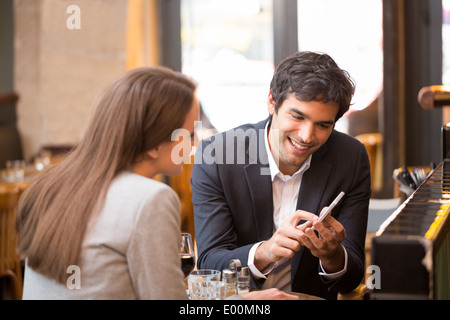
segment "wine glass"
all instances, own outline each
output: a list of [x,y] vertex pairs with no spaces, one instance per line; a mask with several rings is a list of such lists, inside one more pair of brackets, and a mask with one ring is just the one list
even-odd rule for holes
[[179,255],[180,253],[181,263],[181,267],[183,272],[185,276],[185,278],[189,275],[194,268],[195,266],[195,254],[193,244],[192,237],[190,233],[181,233],[181,241]]

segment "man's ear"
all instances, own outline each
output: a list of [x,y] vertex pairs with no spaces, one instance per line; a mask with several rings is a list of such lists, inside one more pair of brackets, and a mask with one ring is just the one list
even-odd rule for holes
[[268,96],[267,103],[268,111],[270,115],[274,115],[275,111],[275,103],[273,99],[271,91],[270,91]]
[[157,147],[155,148],[154,148],[150,150],[146,151],[146,154],[152,159],[157,159],[159,156],[159,148]]

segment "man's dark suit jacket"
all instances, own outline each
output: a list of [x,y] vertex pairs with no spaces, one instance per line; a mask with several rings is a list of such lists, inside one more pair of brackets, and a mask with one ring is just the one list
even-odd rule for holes
[[[247,264],[249,250],[256,243],[270,238],[274,234],[273,219],[273,205],[272,186],[268,163],[268,156],[264,146],[264,132],[266,120],[255,124],[248,124],[203,140],[199,145],[195,157],[191,182],[192,186],[195,223],[195,230],[198,253],[198,268],[208,268],[220,270],[228,268],[230,259],[240,259],[243,266]],[[346,194],[338,206],[332,211],[332,215],[346,228],[346,238],[343,243],[348,253],[347,272],[337,280],[329,281],[319,275],[319,260],[310,253],[309,249],[302,247],[291,260],[291,290],[335,300],[338,292],[349,292],[359,285],[364,275],[365,241],[369,199],[371,194],[369,161],[366,149],[359,141],[345,134],[333,130],[327,142],[313,154],[310,168],[304,173],[298,198],[297,208],[318,214],[323,207],[329,205],[336,196],[343,190]],[[252,280],[252,286],[260,288],[264,280]]]

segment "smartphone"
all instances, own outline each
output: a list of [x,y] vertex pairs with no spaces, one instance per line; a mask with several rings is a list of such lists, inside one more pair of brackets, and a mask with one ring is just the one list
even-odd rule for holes
[[[337,204],[338,204],[345,194],[343,191],[333,200],[333,201],[323,214],[319,217],[318,221],[321,222],[327,217]],[[314,229],[314,227],[311,228]]]

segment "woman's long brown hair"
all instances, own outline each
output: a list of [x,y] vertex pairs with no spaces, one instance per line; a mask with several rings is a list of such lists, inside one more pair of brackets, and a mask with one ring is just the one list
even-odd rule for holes
[[105,93],[99,102],[83,138],[71,154],[61,163],[39,174],[25,190],[20,199],[17,215],[17,226],[19,237],[19,250],[28,260],[28,265],[35,270],[62,283],[66,281],[68,276],[66,272],[69,265],[79,265],[81,246],[90,218],[95,211],[102,208],[105,194],[112,180],[119,172],[140,159],[144,153],[171,139],[172,132],[183,125],[186,117],[192,106],[194,93],[196,86],[191,80],[181,74],[162,67],[144,67],[129,71],[117,80]]

